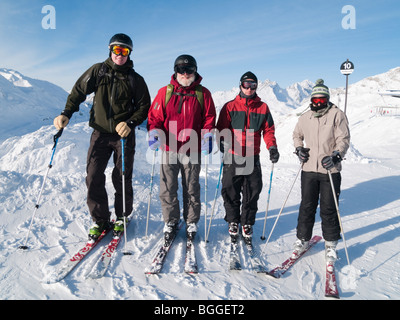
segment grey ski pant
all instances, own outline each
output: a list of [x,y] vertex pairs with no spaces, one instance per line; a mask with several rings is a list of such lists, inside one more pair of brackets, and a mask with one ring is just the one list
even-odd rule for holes
[[192,160],[186,155],[168,151],[164,151],[162,155],[162,161],[160,169],[160,191],[159,195],[161,203],[164,223],[173,222],[177,223],[180,219],[180,209],[178,197],[178,189],[179,187],[178,176],[181,172],[182,195],[183,205],[183,217],[186,223],[196,223],[199,221],[201,208],[199,175],[200,171],[200,155],[192,156]]

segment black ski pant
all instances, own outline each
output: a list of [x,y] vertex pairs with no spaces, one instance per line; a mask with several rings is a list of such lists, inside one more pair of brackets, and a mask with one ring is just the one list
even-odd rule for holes
[[[340,239],[340,226],[338,218],[331,185],[328,174],[301,171],[301,193],[302,197],[299,212],[297,230],[297,239],[307,240],[311,240],[317,207],[319,201],[320,207],[320,213],[323,238],[328,241],[335,241]],[[332,178],[337,199],[339,199],[341,180],[341,173],[333,173]]]
[[248,162],[244,165],[252,169],[248,173],[244,166],[233,161],[230,164],[224,163],[223,168],[223,172],[221,194],[223,198],[226,213],[225,220],[229,223],[234,222],[239,223],[242,225],[254,225],[258,208],[258,201],[262,188],[262,176],[259,156],[255,156],[247,159],[247,161],[252,161],[253,163]]
[[[117,217],[123,217],[122,176],[122,156],[121,139],[118,134],[105,134],[98,131],[94,130],[91,136],[90,144],[87,157],[87,175],[86,179],[87,191],[87,203],[92,219],[97,222],[102,221],[109,221],[110,217],[110,213],[106,188],[106,180],[105,171],[112,154],[113,156],[114,168],[112,172],[112,181],[115,191],[114,209]],[[133,129],[125,141],[125,186],[126,208],[125,216],[129,216],[132,211],[133,205],[133,198],[132,175],[135,147],[135,134]]]

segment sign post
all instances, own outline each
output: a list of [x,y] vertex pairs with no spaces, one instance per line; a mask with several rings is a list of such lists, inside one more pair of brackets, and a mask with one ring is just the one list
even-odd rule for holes
[[348,85],[348,77],[354,70],[354,65],[348,58],[347,61],[343,62],[340,67],[340,72],[344,75],[346,75],[346,85],[345,98],[345,102],[344,113],[346,114],[347,103]]

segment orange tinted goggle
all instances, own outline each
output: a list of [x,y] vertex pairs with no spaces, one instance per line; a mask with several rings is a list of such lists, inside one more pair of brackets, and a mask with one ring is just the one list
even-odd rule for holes
[[125,47],[117,46],[113,46],[112,51],[115,55],[120,55],[124,56],[124,57],[129,55],[130,53],[130,49]]

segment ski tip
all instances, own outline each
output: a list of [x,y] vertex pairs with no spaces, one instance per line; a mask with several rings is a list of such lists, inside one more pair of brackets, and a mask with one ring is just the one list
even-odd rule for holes
[[186,274],[191,275],[197,275],[198,273],[197,269],[196,271],[185,271]]
[[22,250],[26,250],[30,248],[29,247],[25,245],[22,245],[18,247],[18,249]]
[[271,277],[275,279],[276,279],[280,278],[279,274],[274,273],[270,272],[265,272],[266,275]]
[[132,252],[123,252],[123,255],[133,255]]
[[341,298],[339,297],[341,296],[332,294],[328,294],[324,296],[326,297],[325,298],[333,300],[338,300]]

